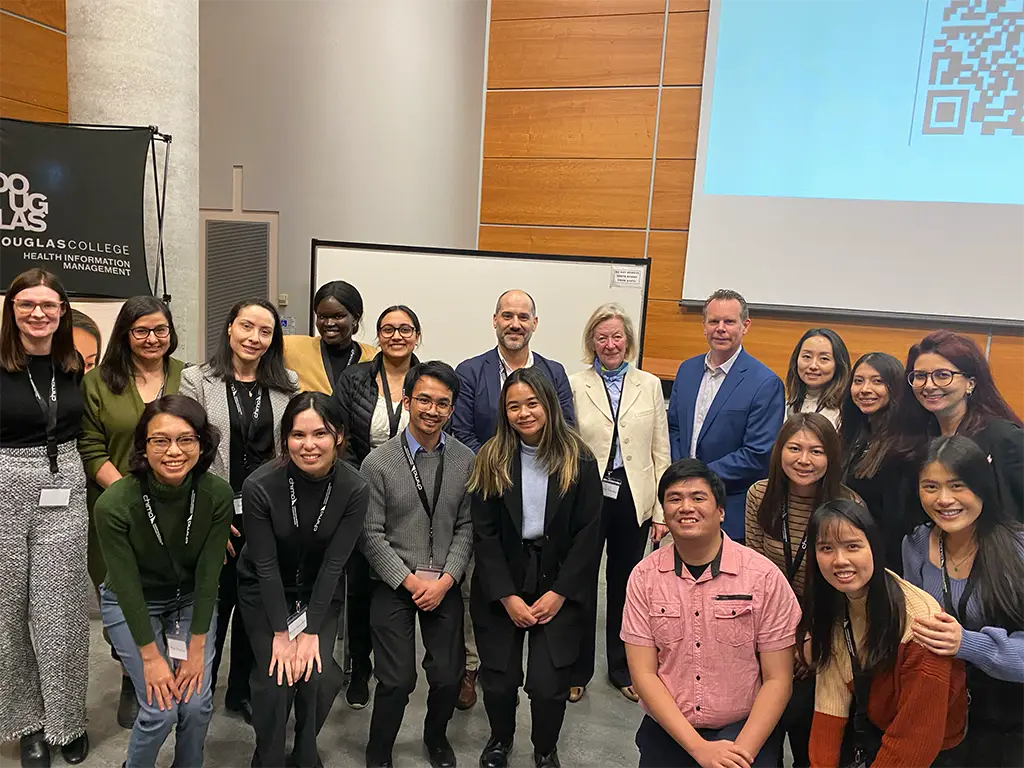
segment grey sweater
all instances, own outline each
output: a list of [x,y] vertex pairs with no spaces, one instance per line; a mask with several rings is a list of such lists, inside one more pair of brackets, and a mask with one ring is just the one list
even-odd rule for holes
[[[403,449],[400,433],[369,453],[361,466],[361,473],[369,484],[370,494],[360,546],[377,576],[395,590],[418,565],[427,564],[431,559],[457,582],[461,579],[472,554],[472,528],[470,514],[470,498],[466,488],[475,457],[471,450],[448,434],[445,439],[443,484],[433,516],[434,548],[430,553],[430,520],[424,510]],[[429,503],[433,500],[435,479],[441,452],[418,451],[415,460]]]

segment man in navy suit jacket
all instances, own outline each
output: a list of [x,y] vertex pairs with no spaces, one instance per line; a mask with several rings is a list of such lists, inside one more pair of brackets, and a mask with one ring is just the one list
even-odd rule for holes
[[497,303],[493,320],[498,343],[497,347],[460,363],[456,369],[461,386],[452,421],[452,431],[456,438],[475,452],[495,434],[499,394],[507,375],[517,368],[534,366],[551,380],[556,389],[565,418],[571,424],[575,423],[572,392],[563,366],[530,350],[530,340],[538,325],[535,303],[528,294],[520,290],[510,290],[501,295]]
[[724,530],[735,541],[745,541],[745,503],[747,490],[756,481],[767,477],[772,448],[783,422],[785,410],[784,385],[777,375],[742,349],[742,339],[751,326],[747,306],[742,296],[734,291],[718,290],[705,303],[703,313],[704,332],[710,348],[708,353],[691,358],[680,365],[671,392],[668,415],[672,461],[692,456],[703,461],[726,484],[727,496]]

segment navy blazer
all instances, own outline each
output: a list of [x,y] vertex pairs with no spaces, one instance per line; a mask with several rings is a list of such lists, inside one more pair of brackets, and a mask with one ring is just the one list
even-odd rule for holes
[[[727,494],[726,516],[723,528],[733,541],[743,541],[745,537],[745,502],[747,491],[754,482],[767,477],[772,449],[784,420],[785,408],[784,385],[777,375],[742,349],[711,405],[697,442],[696,457],[705,462],[725,483]],[[672,461],[689,456],[697,396],[703,375],[706,354],[685,360],[679,367],[670,396],[668,419]]]
[[[498,403],[501,387],[499,383],[499,359],[496,346],[482,354],[461,362],[456,369],[460,382],[460,391],[456,401],[452,421],[452,432],[457,439],[476,453],[495,434]],[[564,367],[559,363],[533,352],[534,367],[549,378],[555,386],[564,416],[570,425],[576,425],[572,392]]]

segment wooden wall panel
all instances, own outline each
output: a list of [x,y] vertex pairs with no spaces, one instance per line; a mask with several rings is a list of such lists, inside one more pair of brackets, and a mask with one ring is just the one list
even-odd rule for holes
[[708,11],[710,7],[710,0],[670,0],[668,12],[701,11]]
[[0,96],[0,116],[15,119],[42,122],[68,123],[68,113],[51,110],[24,102],[17,101]]
[[650,13],[662,13],[664,9],[664,0],[491,0],[491,20],[539,19],[546,18],[596,16]]
[[658,159],[696,159],[701,99],[701,87],[667,88],[662,92],[658,133],[657,155]]
[[693,13],[669,13],[663,80],[664,85],[701,85],[702,81],[708,22],[708,12],[697,12]]
[[1005,335],[993,335],[989,356],[989,360],[995,380],[1003,396],[1020,417],[1024,417],[1024,337]]
[[0,11],[5,11],[35,21],[40,24],[66,32],[66,7],[65,0],[0,0]]
[[655,86],[659,80],[664,14],[633,15],[521,21],[492,21],[488,57],[488,89],[571,87],[578,86]]
[[694,178],[695,160],[657,160],[652,197],[651,218],[650,225],[652,229],[688,230],[689,224]]
[[653,146],[657,106],[657,91],[653,89],[600,89],[596,90],[544,91],[492,91],[487,96],[484,136],[484,157],[592,158],[650,158]]
[[642,228],[646,226],[650,172],[650,160],[566,160],[488,159],[483,160],[481,208],[481,223]]
[[0,18],[0,91],[6,99],[22,102],[53,111],[66,114],[68,109],[67,88],[66,35],[14,16],[3,14]]
[[657,299],[680,300],[686,252],[687,232],[650,231],[647,254],[651,261],[651,275],[648,294],[648,299]]
[[579,256],[604,256],[624,258],[643,258],[646,235],[643,230],[616,230],[494,226],[481,225],[479,229],[478,249],[487,250]]

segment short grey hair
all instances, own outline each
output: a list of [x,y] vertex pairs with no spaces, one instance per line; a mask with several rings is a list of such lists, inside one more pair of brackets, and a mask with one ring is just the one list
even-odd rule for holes
[[741,294],[735,291],[728,289],[718,289],[711,294],[705,301],[702,310],[702,318],[706,319],[708,306],[712,301],[721,300],[734,300],[738,302],[741,308],[740,315],[741,322],[746,322],[749,318],[749,312],[747,302]]
[[632,321],[622,306],[616,303],[606,303],[599,306],[592,314],[586,324],[583,333],[583,362],[591,365],[596,357],[596,350],[594,342],[594,333],[598,325],[612,319],[619,319],[623,324],[626,340],[625,359],[630,360],[635,358],[638,346],[636,333]]

